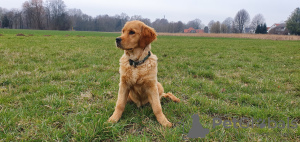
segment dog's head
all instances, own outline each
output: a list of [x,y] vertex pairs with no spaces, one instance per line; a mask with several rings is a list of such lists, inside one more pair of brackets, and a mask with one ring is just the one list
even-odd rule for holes
[[122,32],[121,36],[116,38],[116,46],[124,50],[132,50],[136,48],[144,48],[156,39],[156,33],[154,29],[148,26],[142,22],[140,21],[130,21],[125,24],[122,30]]

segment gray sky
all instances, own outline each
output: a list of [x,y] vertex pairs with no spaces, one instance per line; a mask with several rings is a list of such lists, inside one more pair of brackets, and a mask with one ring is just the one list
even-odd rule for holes
[[[125,13],[129,16],[140,15],[144,18],[149,18],[153,22],[157,18],[162,18],[164,17],[170,21],[178,22],[179,20],[185,23],[189,21],[197,18],[201,20],[204,25],[207,25],[211,20],[223,22],[228,16],[234,18],[236,14],[239,10],[243,9],[247,10],[250,15],[251,19],[257,14],[262,14],[266,20],[267,26],[271,26],[272,24],[285,21],[294,10],[298,7],[300,7],[300,0],[288,0],[284,1],[280,0],[63,0],[67,6],[67,8],[74,8],[81,9],[83,13],[87,14],[94,17],[98,15],[102,15],[107,14],[111,16],[118,14]],[[0,7],[8,9],[16,8],[21,9],[22,4],[27,0],[0,0]]]

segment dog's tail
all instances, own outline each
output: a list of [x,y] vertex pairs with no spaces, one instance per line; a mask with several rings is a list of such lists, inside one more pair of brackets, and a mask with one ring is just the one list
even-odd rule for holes
[[169,98],[173,101],[179,103],[180,101],[180,99],[179,99],[171,93],[163,93],[162,96],[166,98]]

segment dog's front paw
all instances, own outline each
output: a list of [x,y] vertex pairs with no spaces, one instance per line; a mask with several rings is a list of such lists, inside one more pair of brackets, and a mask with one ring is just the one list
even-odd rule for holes
[[118,120],[112,116],[106,121],[112,123],[116,123]]
[[168,121],[162,124],[164,127],[168,127],[171,128],[172,127],[172,123],[171,123]]
[[174,102],[175,102],[179,103],[180,101],[180,99],[176,98],[175,97]]

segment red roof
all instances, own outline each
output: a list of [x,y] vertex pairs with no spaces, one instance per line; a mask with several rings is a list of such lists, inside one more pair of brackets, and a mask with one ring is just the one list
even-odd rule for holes
[[195,29],[191,27],[187,29],[184,29],[184,33],[204,33],[204,30],[199,29]]

